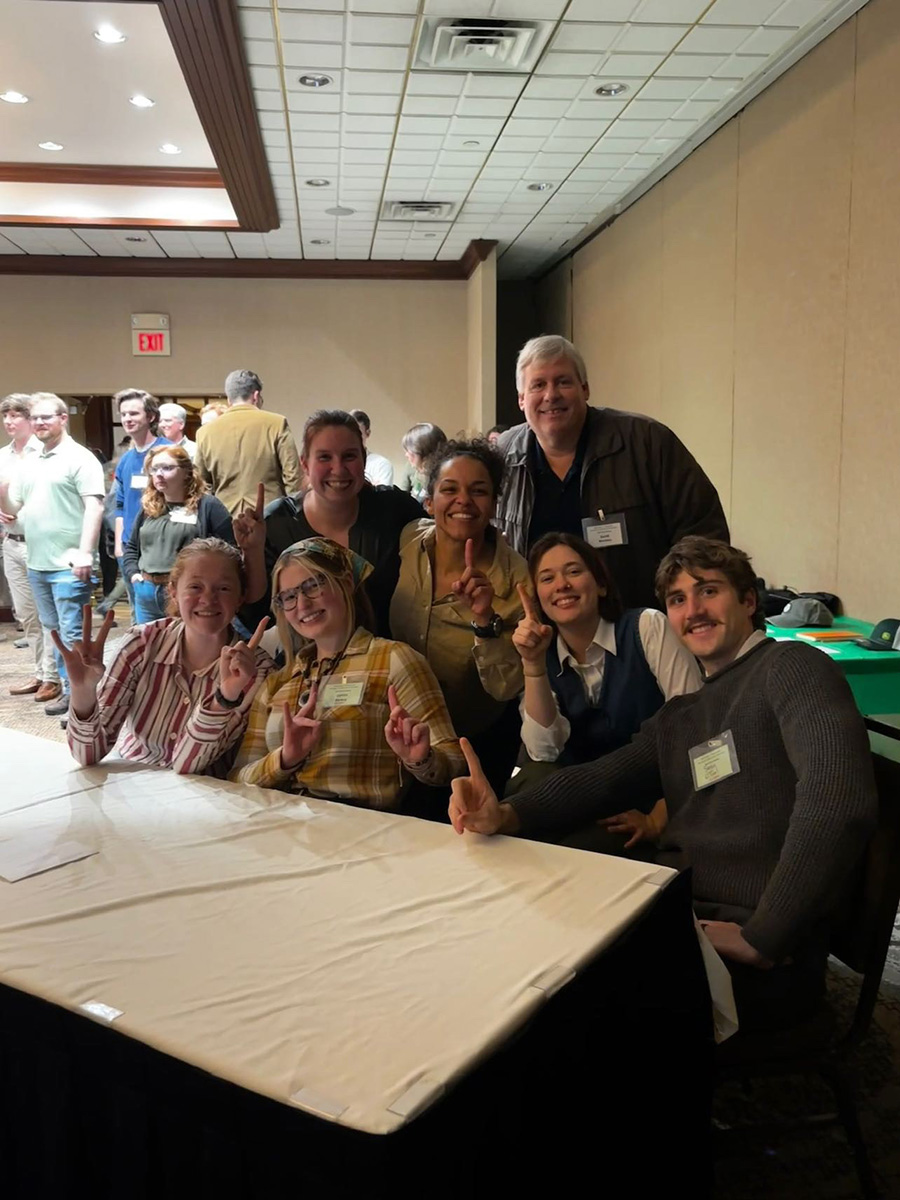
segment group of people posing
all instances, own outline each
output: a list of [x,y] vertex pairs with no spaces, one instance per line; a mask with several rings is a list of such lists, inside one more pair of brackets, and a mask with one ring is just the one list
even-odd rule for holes
[[[143,454],[136,477],[122,475],[121,554],[138,621],[105,665],[111,611],[96,629],[88,598],[72,584],[85,576],[101,497],[51,395],[31,396],[28,412],[40,447],[10,478],[0,460],[0,519],[23,530],[29,583],[55,601],[42,606],[67,692],[69,746],[81,764],[95,764],[114,748],[126,759],[316,797],[451,821],[457,832],[526,834],[692,868],[696,912],[733,973],[742,1023],[767,1027],[800,1019],[816,1002],[823,986],[829,912],[872,830],[877,805],[866,736],[847,685],[831,661],[812,647],[766,639],[749,558],[731,545],[714,486],[672,431],[647,417],[591,406],[584,360],[565,338],[544,336],[527,343],[518,357],[517,388],[525,422],[497,439],[439,439],[415,462],[417,495],[366,480],[366,422],[341,409],[318,410],[306,420],[296,465],[291,460],[284,418],[262,412],[261,383],[251,372],[233,372],[226,383],[230,409],[199,432],[195,458],[171,439],[157,445],[151,415],[133,443]],[[51,566],[30,551],[68,479],[70,521]],[[133,404],[148,418],[143,392]]]

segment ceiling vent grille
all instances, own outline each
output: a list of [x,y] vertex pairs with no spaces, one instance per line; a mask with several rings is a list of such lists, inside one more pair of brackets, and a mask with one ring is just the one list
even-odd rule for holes
[[421,201],[402,201],[394,200],[385,202],[381,216],[381,220],[408,221],[447,221],[453,218],[457,205],[453,202]]
[[414,68],[460,71],[475,71],[528,73],[532,70],[547,40],[553,22],[529,21],[510,21],[483,19],[425,18],[414,59]]

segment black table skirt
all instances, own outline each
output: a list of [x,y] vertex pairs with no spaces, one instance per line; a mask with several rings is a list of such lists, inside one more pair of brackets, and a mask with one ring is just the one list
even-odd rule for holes
[[[0,1195],[6,1200],[168,1200],[172,1198],[266,1200],[353,1197],[390,1200],[557,1195],[563,1190],[613,1198],[677,1193],[702,1200],[710,1191],[709,1124],[713,1071],[713,1049],[709,993],[691,917],[689,878],[681,876],[663,890],[653,907],[591,966],[557,994],[520,1033],[415,1121],[385,1138],[349,1130],[229,1084],[101,1025],[9,987],[0,987]],[[461,1023],[468,1019],[463,990],[446,998]]]

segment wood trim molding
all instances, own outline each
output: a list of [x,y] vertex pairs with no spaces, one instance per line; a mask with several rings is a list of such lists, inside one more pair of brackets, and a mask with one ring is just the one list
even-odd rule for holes
[[493,242],[476,243],[487,251],[473,251],[474,241],[459,260],[429,261],[379,260],[215,259],[146,258],[102,256],[80,256],[0,255],[0,275],[22,276],[31,275],[101,277],[223,278],[241,279],[262,278],[309,280],[313,279],[439,281],[464,281],[497,243]]
[[[266,233],[280,226],[277,206],[259,125],[239,25],[235,0],[126,0],[130,2],[157,4],[190,94],[241,230]],[[95,0],[68,0],[74,3],[91,3]],[[3,216],[0,222],[13,223]]]
[[490,253],[498,244],[496,240],[475,239],[470,242],[460,261],[466,272],[466,278],[470,277],[480,263],[486,260]]
[[203,188],[223,189],[225,185],[219,172],[214,168],[186,168],[77,164],[55,164],[0,162],[0,182],[10,183],[74,184],[150,187]]
[[30,227],[39,228],[46,227],[114,229],[175,229],[189,231],[218,230],[228,232],[238,232],[242,229],[237,221],[198,221],[166,219],[122,218],[79,218],[43,216],[1,215],[0,225],[11,227]]

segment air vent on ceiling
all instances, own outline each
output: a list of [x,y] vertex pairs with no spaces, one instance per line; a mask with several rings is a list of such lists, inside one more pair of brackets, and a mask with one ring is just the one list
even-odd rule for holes
[[464,71],[514,72],[526,73],[532,70],[545,44],[553,23],[548,21],[525,21],[455,18],[425,18],[417,47],[413,68]]
[[410,221],[446,221],[452,219],[457,205],[453,202],[421,201],[405,201],[393,200],[384,202],[381,216],[381,220]]

